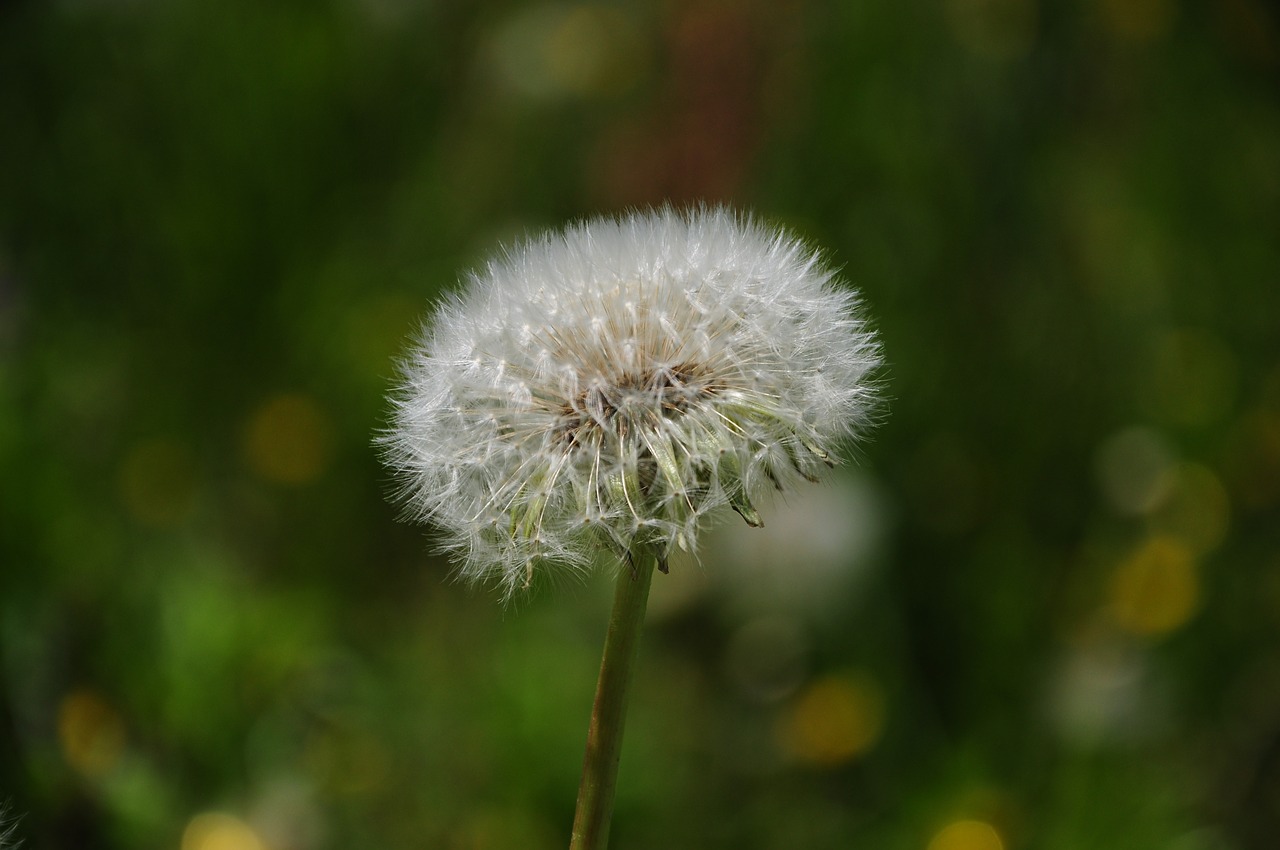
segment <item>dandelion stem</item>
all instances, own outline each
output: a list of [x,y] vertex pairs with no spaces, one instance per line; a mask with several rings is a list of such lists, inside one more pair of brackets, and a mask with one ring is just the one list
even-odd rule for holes
[[576,808],[570,850],[604,850],[607,845],[630,685],[636,663],[652,576],[658,560],[652,553],[633,551],[628,561],[619,571],[588,734],[581,781]]

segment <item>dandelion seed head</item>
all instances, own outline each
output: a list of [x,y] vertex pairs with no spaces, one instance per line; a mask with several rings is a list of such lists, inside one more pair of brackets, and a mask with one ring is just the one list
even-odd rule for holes
[[707,519],[731,507],[752,525],[760,524],[752,499],[802,478],[813,480],[833,461],[839,444],[864,430],[876,396],[870,375],[879,363],[878,343],[857,312],[856,295],[838,284],[820,254],[793,237],[722,208],[685,211],[667,209],[589,220],[527,242],[491,260],[437,309],[405,364],[390,429],[382,437],[386,460],[399,477],[401,497],[413,518],[435,523],[467,580],[496,580],[508,597],[543,569],[586,569],[603,546],[621,554],[643,546],[664,556],[677,546],[692,550]]

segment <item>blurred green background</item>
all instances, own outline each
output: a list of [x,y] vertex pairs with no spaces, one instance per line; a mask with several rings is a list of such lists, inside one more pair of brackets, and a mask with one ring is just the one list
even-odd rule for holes
[[1263,0],[835,2],[467,3],[355,0],[309,3],[9,0],[0,7],[0,782],[28,848],[222,850],[565,847],[610,591],[606,577],[546,589],[504,611],[493,594],[453,584],[425,529],[399,524],[371,438],[385,421],[396,359],[437,295],[502,241],[574,218],[663,201],[723,200],[749,208],[821,245],[863,294],[886,351],[884,422],[833,481],[768,507],[762,531],[731,523],[657,584],[623,759],[614,848],[886,848],[890,850],[1273,849],[1280,818],[1280,18]]

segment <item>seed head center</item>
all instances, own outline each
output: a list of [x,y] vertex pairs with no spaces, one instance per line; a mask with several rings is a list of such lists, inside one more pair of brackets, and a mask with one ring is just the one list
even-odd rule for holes
[[562,408],[560,432],[567,441],[577,445],[592,430],[622,437],[633,431],[634,427],[656,423],[664,418],[675,418],[701,399],[714,395],[720,388],[692,366],[678,365],[641,372],[625,372],[600,379],[567,401]]

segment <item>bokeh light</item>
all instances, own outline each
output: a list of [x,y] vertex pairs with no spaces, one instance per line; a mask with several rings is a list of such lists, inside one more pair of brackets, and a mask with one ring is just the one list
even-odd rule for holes
[[1147,407],[1154,416],[1172,424],[1190,427],[1204,426],[1218,420],[1227,414],[1235,400],[1238,379],[1236,359],[1225,342],[1213,334],[1200,329],[1165,330],[1155,336],[1150,349],[1150,370],[1142,386]]
[[94,690],[82,689],[67,694],[61,701],[58,711],[58,734],[64,756],[68,763],[85,776],[94,779],[102,778],[116,766],[125,750],[126,736],[124,721],[120,714],[104,696]]
[[1137,635],[1148,636],[1163,635],[1184,625],[1195,612],[1200,602],[1200,583],[1192,550],[1184,543],[1171,537],[1152,537],[1117,566],[1112,576],[1110,588],[1110,614],[1118,626]]
[[1005,845],[996,829],[989,823],[976,820],[959,820],[944,826],[930,841],[926,850],[1004,850]]
[[261,839],[249,825],[234,815],[223,812],[210,811],[199,814],[190,820],[182,834],[181,850],[267,850]]
[[1099,483],[1108,502],[1119,514],[1137,515],[1149,513],[1166,498],[1173,481],[1173,460],[1168,443],[1158,432],[1143,427],[1131,427],[1109,437],[1099,448],[1095,462]]
[[504,88],[530,98],[590,97],[623,92],[638,80],[646,60],[646,44],[634,15],[623,8],[590,3],[546,3],[531,5],[515,12],[495,30],[490,45],[490,61]]
[[1177,12],[1177,6],[1174,0],[1098,0],[1097,4],[1101,20],[1106,28],[1120,38],[1138,43],[1146,43],[1162,37],[1168,32]]
[[1208,553],[1220,546],[1229,531],[1230,519],[1229,498],[1221,481],[1212,469],[1198,464],[1181,464],[1174,471],[1170,491],[1157,507],[1152,518],[1152,526],[1156,531],[1177,539],[1197,555]]
[[1009,60],[1023,56],[1031,49],[1037,29],[1039,9],[1039,0],[947,0],[946,7],[953,34],[958,42],[975,55],[988,60]]
[[332,425],[328,416],[312,398],[295,394],[286,394],[269,399],[253,412],[246,427],[244,439],[244,457],[252,471],[266,480],[276,483],[298,485],[310,482],[322,474],[330,460],[332,449]]
[[833,767],[849,761],[863,754],[872,747],[880,737],[885,719],[885,697],[879,685],[866,674],[827,675],[805,687],[780,718],[776,728],[777,742],[784,753],[794,759],[822,767]]

